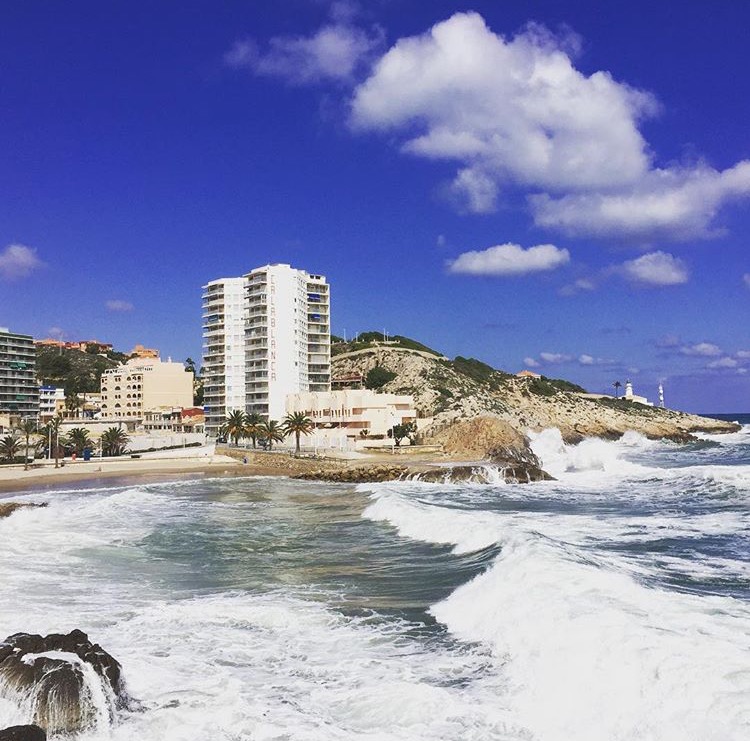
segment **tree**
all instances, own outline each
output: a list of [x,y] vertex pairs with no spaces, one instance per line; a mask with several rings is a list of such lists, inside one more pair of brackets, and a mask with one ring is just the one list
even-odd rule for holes
[[68,439],[76,454],[81,455],[86,448],[91,448],[93,444],[87,429],[79,427],[70,430],[68,434]]
[[17,455],[21,448],[21,440],[12,435],[8,435],[0,439],[0,455],[5,462],[13,463]]
[[619,398],[619,390],[622,386],[621,382],[619,380],[617,381],[616,381],[612,384],[615,389],[616,399]]
[[102,448],[102,455],[117,456],[121,455],[127,451],[127,446],[129,442],[129,437],[125,431],[120,427],[110,427],[102,434],[100,439]]
[[229,436],[234,439],[234,444],[237,445],[241,437],[244,437],[245,433],[245,413],[240,410],[234,410],[227,416],[226,423],[226,431]]
[[376,366],[369,370],[365,377],[365,388],[375,390],[380,388],[390,381],[396,378],[397,374],[384,368],[381,366]]
[[268,441],[269,449],[270,451],[272,448],[273,442],[283,442],[285,436],[283,427],[275,420],[269,420],[263,424],[261,432],[263,438]]
[[263,432],[263,418],[257,413],[248,413],[245,417],[245,421],[244,426],[245,436],[250,437],[254,448],[256,448],[257,440],[258,436]]
[[193,373],[195,375],[197,375],[195,362],[192,358],[188,357],[185,361],[186,370]]
[[302,412],[296,412],[285,415],[282,425],[283,429],[286,434],[294,434],[296,443],[295,451],[298,455],[300,452],[300,438],[301,434],[308,435],[313,431],[313,421]]
[[83,402],[77,392],[72,392],[68,394],[66,390],[65,407],[68,412],[71,419],[78,417],[78,410],[83,406]]
[[30,437],[37,432],[38,425],[36,420],[26,418],[21,424],[18,429],[23,435],[25,439],[25,447],[24,470],[28,470],[29,466],[28,463],[29,451]]
[[51,433],[50,437],[53,442],[55,458],[55,468],[59,468],[59,433],[62,420],[58,415],[48,422],[49,429]]
[[388,433],[393,437],[396,447],[399,447],[402,439],[407,438],[413,443],[415,437],[417,432],[417,427],[415,422],[405,423],[394,425]]

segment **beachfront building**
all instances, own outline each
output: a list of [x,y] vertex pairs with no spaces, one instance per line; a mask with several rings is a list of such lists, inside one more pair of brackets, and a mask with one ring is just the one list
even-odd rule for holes
[[104,371],[101,378],[101,386],[100,419],[136,422],[142,420],[146,410],[164,407],[191,407],[193,399],[193,373],[186,370],[184,364],[170,361],[164,362],[157,358],[134,358],[117,367]]
[[140,344],[136,344],[134,348],[130,351],[130,357],[145,358],[156,358],[160,357],[160,353],[158,349],[152,348],[147,348]]
[[207,433],[215,435],[231,411],[238,410],[259,414],[268,419],[281,420],[286,412],[285,399],[289,393],[330,390],[330,293],[326,278],[282,263],[258,267],[241,277],[211,281],[203,287],[203,337],[204,397]]
[[40,423],[45,424],[56,416],[64,411],[65,405],[65,392],[63,388],[49,385],[43,385],[39,387],[39,417]]
[[315,447],[353,447],[352,443],[369,440],[383,440],[394,425],[416,422],[417,414],[412,396],[377,392],[365,389],[347,389],[325,392],[304,392],[289,394],[286,398],[286,413],[303,413],[311,419],[314,427],[311,442]]
[[39,389],[35,374],[36,350],[32,336],[11,333],[8,328],[0,328],[0,414],[7,414],[13,423],[28,418],[38,419],[39,409]]
[[238,410],[244,412],[246,407],[245,328],[247,312],[246,281],[244,277],[216,279],[203,286],[202,304],[204,409],[206,429],[210,434],[215,435],[229,413]]
[[247,411],[257,413],[269,419],[281,420],[286,412],[286,398],[289,393],[330,391],[330,293],[325,277],[294,268],[286,264],[274,264],[255,269],[247,275],[246,377]]

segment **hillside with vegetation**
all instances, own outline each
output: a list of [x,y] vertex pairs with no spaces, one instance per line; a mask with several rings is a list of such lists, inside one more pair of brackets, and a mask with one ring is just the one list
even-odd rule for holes
[[[495,437],[511,447],[518,447],[518,435],[557,426],[567,442],[576,442],[589,435],[615,439],[631,429],[651,438],[688,439],[693,432],[728,432],[736,429],[729,423],[611,398],[589,398],[582,387],[563,379],[524,377],[517,377],[474,358],[457,357],[450,360],[434,350],[424,353],[422,344],[412,340],[395,345],[374,341],[364,348],[358,337],[354,343],[338,343],[339,349],[332,360],[333,377],[363,376],[366,386],[384,392],[412,395],[420,418],[423,442],[444,442],[452,427],[452,444],[458,454],[462,445],[456,438],[457,430],[466,429],[465,449],[471,448],[476,431],[463,423],[485,417],[494,418]],[[417,352],[408,346],[412,344],[420,348]],[[370,383],[374,376],[379,383]]]
[[99,392],[101,375],[105,370],[115,367],[128,359],[128,355],[113,351],[107,353],[85,352],[79,350],[54,347],[37,346],[36,365],[37,377],[41,384],[63,387],[67,395]]

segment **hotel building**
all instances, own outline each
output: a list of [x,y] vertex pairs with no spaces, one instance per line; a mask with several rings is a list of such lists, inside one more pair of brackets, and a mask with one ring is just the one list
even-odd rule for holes
[[[293,393],[330,390],[330,292],[325,277],[294,268],[287,264],[275,264],[256,268],[241,278],[212,281],[203,287],[203,322],[205,383],[206,431],[214,435],[230,411],[238,409],[280,421],[286,413],[286,396]],[[243,298],[239,309],[236,302],[227,300],[230,281],[241,281]],[[241,357],[244,364],[243,395],[237,394],[237,367]],[[244,336],[242,350],[236,345],[240,330]],[[237,284],[232,283],[232,295],[236,296]]]
[[33,337],[12,333],[6,328],[0,328],[0,414],[7,414],[11,420],[20,420],[26,418],[37,418],[39,411],[39,388],[36,378],[35,368],[36,362],[36,350]]
[[148,358],[133,358],[123,365],[104,371],[101,378],[101,419],[140,423],[146,411],[166,407],[193,407],[193,374],[185,369],[183,363],[171,362],[162,362],[158,359]]

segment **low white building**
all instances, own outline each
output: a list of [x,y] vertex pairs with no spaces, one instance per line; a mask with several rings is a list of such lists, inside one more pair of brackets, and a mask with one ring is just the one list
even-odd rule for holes
[[625,390],[624,399],[628,401],[639,403],[649,406],[653,406],[653,403],[649,402],[647,398],[642,396],[634,395],[632,382],[628,380],[625,385]]
[[363,443],[367,440],[383,440],[394,425],[415,422],[417,417],[413,399],[410,395],[401,395],[381,393],[365,389],[347,389],[338,391],[304,392],[286,395],[286,410],[288,414],[303,413],[311,419],[315,428],[309,442],[315,447],[353,447],[353,443]]
[[46,424],[64,409],[65,398],[65,393],[63,388],[53,386],[43,385],[39,387],[39,416],[41,424]]

